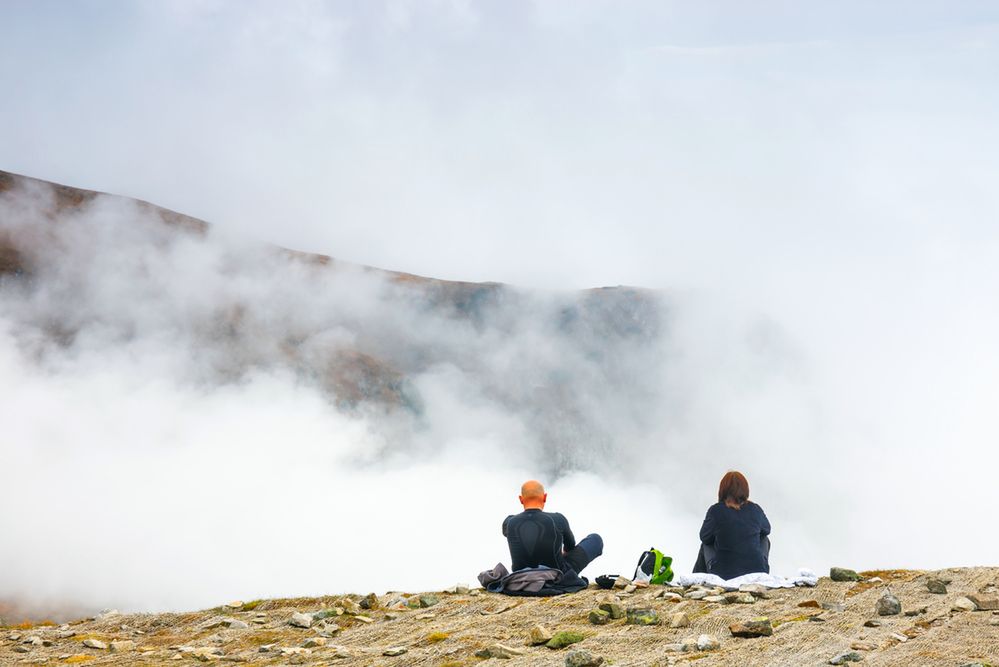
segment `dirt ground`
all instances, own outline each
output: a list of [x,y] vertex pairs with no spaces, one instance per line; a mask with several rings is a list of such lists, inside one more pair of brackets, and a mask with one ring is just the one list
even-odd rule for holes
[[[751,604],[662,599],[663,587],[640,588],[630,594],[614,590],[624,608],[653,608],[664,622],[656,626],[628,625],[624,619],[593,626],[587,616],[609,592],[594,589],[555,598],[516,598],[477,591],[433,594],[421,609],[418,596],[390,593],[364,603],[360,595],[288,600],[266,600],[183,614],[119,614],[62,625],[4,627],[0,632],[0,664],[173,665],[234,662],[255,665],[426,665],[454,667],[482,664],[559,666],[573,648],[585,649],[618,667],[695,664],[701,667],[728,665],[779,666],[822,665],[859,642],[856,652],[867,665],[930,666],[999,665],[999,610],[956,611],[952,608],[966,594],[986,599],[999,597],[999,568],[960,568],[935,572],[897,571],[863,574],[881,579],[866,583],[837,583],[823,577],[816,588],[777,589]],[[558,650],[524,644],[531,628],[539,623],[554,631],[576,631],[586,638],[569,648]],[[747,639],[732,637],[728,625],[767,616],[775,627],[773,636]],[[878,617],[875,606],[886,586],[902,601],[902,615]],[[477,657],[475,653],[498,642],[523,653],[506,660]],[[718,649],[680,651],[678,644],[693,642],[702,634],[712,635],[721,643]],[[308,629],[288,624],[294,612],[323,612]],[[930,594],[925,583],[932,577],[950,580],[945,594]],[[682,611],[690,618],[690,627],[673,629],[666,624],[672,615]],[[383,655],[395,646],[406,650],[399,656]],[[86,639],[104,643],[93,649],[84,645]],[[878,627],[864,627],[870,619],[881,622]],[[302,647],[310,639],[322,646]]]

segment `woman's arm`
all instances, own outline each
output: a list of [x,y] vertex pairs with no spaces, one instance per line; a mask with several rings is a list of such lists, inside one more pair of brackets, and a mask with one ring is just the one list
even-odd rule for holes
[[771,526],[769,521],[765,513],[762,508],[757,505],[759,509],[761,517],[761,535],[769,535],[771,531]]
[[715,540],[716,522],[712,512],[712,508],[709,508],[707,512],[701,528],[699,536],[702,543],[708,545],[713,545]]

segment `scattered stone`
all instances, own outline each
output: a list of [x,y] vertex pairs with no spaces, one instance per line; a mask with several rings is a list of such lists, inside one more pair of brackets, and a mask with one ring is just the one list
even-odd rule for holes
[[739,592],[749,593],[758,598],[762,598],[764,599],[769,598],[770,593],[770,589],[765,586],[758,584],[744,584],[739,587]]
[[438,604],[440,600],[436,595],[430,594],[423,594],[418,597],[419,606],[422,608],[428,608]]
[[104,609],[93,619],[99,621],[104,620],[110,617],[120,615],[119,611],[115,609]]
[[271,652],[275,648],[276,644],[265,644],[259,646],[258,651],[264,653]]
[[62,639],[66,639],[71,637],[75,635],[75,631],[68,629],[62,629],[56,633],[57,638]]
[[[357,615],[353,617],[355,621],[365,624],[375,623],[374,619],[368,616],[362,615]],[[432,618],[433,618],[433,615],[423,615]],[[422,616],[417,616],[418,619],[422,618]]]
[[773,632],[773,628],[772,623],[769,618],[763,617],[730,625],[729,629],[732,635],[736,637],[750,638],[766,636],[772,636]]
[[303,648],[314,648],[325,647],[327,643],[327,639],[322,637],[313,637],[306,640],[302,645]]
[[685,598],[693,600],[700,600],[708,596],[709,592],[705,590],[701,589],[694,589],[684,594]]
[[551,639],[545,644],[549,648],[555,650],[564,648],[570,645],[584,640],[586,638],[581,633],[570,631],[560,631],[553,635]]
[[13,633],[8,634],[7,639],[10,641],[18,641],[21,637],[20,633],[15,632],[11,632]]
[[398,646],[396,647],[390,647],[385,650],[382,655],[392,657],[399,656],[407,653],[408,649],[406,647]]
[[704,602],[709,603],[723,603],[727,601],[725,596],[719,595],[708,595],[700,599]]
[[746,592],[740,593],[729,593],[724,596],[724,601],[728,604],[755,604],[756,598],[752,593]]
[[338,601],[337,606],[342,609],[344,614],[355,615],[361,613],[361,607],[357,602],[350,598],[343,598]]
[[926,583],[927,590],[931,593],[936,594],[947,594],[947,588],[945,583],[939,579],[935,578],[929,578]]
[[83,640],[83,646],[90,648],[101,650],[107,649],[107,644],[99,640],[91,638]]
[[851,643],[850,648],[854,650],[867,651],[872,651],[877,649],[877,645],[871,642],[861,641],[855,641]]
[[13,652],[22,653],[28,653],[32,650],[31,649],[23,645],[17,645],[12,648]]
[[985,611],[990,611],[999,610],[999,597],[994,597],[990,598],[977,595],[968,595],[967,598],[976,605],[976,610]]
[[720,643],[713,635],[703,634],[696,639],[696,646],[698,651],[708,651],[720,649]]
[[[200,661],[203,662],[208,662],[214,660],[222,655],[221,649],[208,647],[189,648],[189,647],[185,653],[182,648],[182,654]],[[283,651],[286,649],[280,649]]]
[[134,649],[135,645],[134,641],[128,640],[122,640],[120,641],[114,641],[110,642],[109,646],[110,652],[119,652],[130,651]]
[[886,616],[897,615],[901,613],[902,607],[898,598],[887,588],[877,602],[876,607],[877,615]]
[[833,602],[821,602],[821,608],[828,611],[838,612],[840,613],[845,611],[845,604],[841,603]]
[[623,606],[615,602],[610,601],[606,601],[599,604],[599,609],[608,613],[611,619],[615,620],[623,618],[626,616],[626,612]]
[[288,622],[288,624],[294,627],[304,628],[306,629],[311,627],[313,622],[313,616],[298,612],[294,612]]
[[635,625],[658,625],[660,620],[656,611],[649,608],[629,608],[626,612],[626,624]]
[[566,667],[599,667],[605,663],[603,656],[595,655],[584,649],[572,649],[566,655],[565,663]]
[[369,610],[377,609],[380,605],[380,601],[376,594],[370,593],[360,600],[359,605],[360,609]]
[[865,627],[874,628],[879,627],[883,624],[881,621],[874,619],[869,619],[864,624]]
[[319,621],[334,617],[342,616],[345,610],[341,607],[335,607],[330,609],[324,609],[311,614],[313,621]]
[[663,591],[657,596],[658,598],[673,602],[679,602],[683,600],[683,595],[670,591]]
[[811,599],[803,601],[796,605],[801,608],[821,608],[821,604],[818,601]]
[[902,643],[907,642],[909,638],[906,635],[894,632],[889,636]]
[[538,624],[532,627],[529,632],[527,643],[530,645],[535,646],[545,644],[553,638],[553,632],[543,625]]
[[524,654],[523,650],[518,649],[497,643],[480,650],[475,653],[476,657],[485,658],[510,659]]
[[830,577],[832,581],[841,582],[856,582],[861,581],[862,577],[855,571],[850,569],[838,567],[832,567],[830,570]]
[[690,626],[690,618],[685,612],[677,612],[671,615],[668,626],[671,628],[686,628]]
[[22,641],[22,644],[36,646],[43,646],[43,641],[40,637],[36,636],[30,636]]
[[620,575],[615,581],[612,588],[621,590],[632,584],[631,580],[626,578]]
[[866,582],[872,584],[883,583],[883,579],[880,577],[875,576],[866,580]]
[[842,665],[848,662],[858,662],[863,660],[863,657],[858,653],[854,651],[841,653],[829,660],[829,664],[834,665]]
[[611,622],[611,617],[609,611],[598,609],[596,610],[591,610],[588,615],[588,620],[591,624],[598,625],[605,625]]
[[329,657],[336,658],[348,658],[353,657],[353,653],[346,647],[339,645],[328,645],[327,650]]
[[242,601],[233,601],[224,606],[231,609],[240,609],[246,604]]
[[952,611],[976,611],[978,608],[975,602],[968,597],[962,596],[956,600],[952,606]]

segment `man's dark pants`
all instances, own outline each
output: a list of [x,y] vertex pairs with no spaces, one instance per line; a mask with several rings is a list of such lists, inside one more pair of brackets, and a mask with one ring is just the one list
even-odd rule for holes
[[590,534],[578,542],[576,546],[565,554],[564,559],[578,574],[590,563],[602,554],[603,548],[603,539],[597,534]]

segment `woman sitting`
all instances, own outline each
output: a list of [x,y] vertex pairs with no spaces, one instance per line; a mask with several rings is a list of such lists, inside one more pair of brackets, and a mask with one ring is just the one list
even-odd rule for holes
[[749,485],[744,475],[734,470],[724,475],[719,486],[718,503],[709,508],[700,531],[701,547],[693,571],[713,574],[727,580],[746,574],[761,572],[769,573],[770,524],[762,508],[749,500]]

